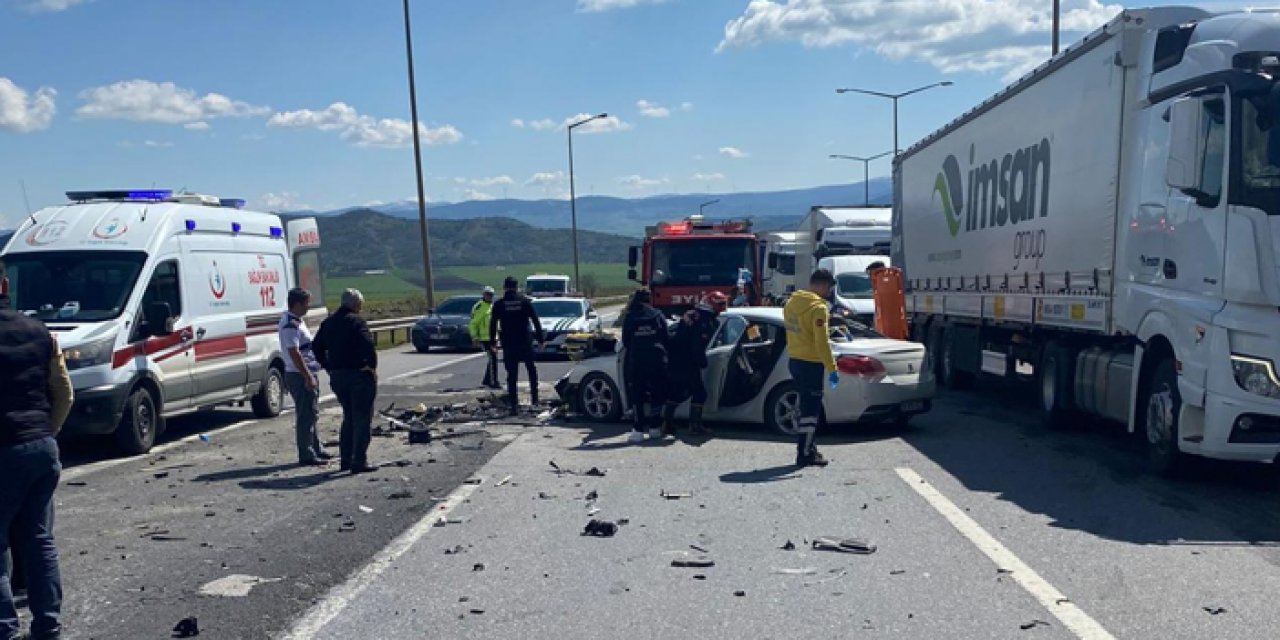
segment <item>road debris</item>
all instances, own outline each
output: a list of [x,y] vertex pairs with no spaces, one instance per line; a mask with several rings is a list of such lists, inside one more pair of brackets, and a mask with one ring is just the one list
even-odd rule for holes
[[1046,627],[1051,626],[1047,621],[1036,619],[1029,622],[1021,624],[1020,627],[1023,630],[1029,630],[1040,626],[1044,626]]
[[503,486],[511,480],[513,476],[509,474],[497,482],[494,486]]
[[358,505],[358,509],[362,512],[367,514],[375,512],[373,508],[363,505]]
[[877,550],[877,546],[865,540],[854,538],[817,537],[812,541],[812,548],[816,550],[822,550],[856,554],[869,554],[873,553]]
[[1201,607],[1207,613],[1214,616],[1220,615],[1229,611],[1225,608],[1221,607]]
[[[211,437],[206,434],[199,434],[198,439],[202,442],[207,443],[211,443]],[[193,620],[195,618],[190,618]],[[198,635],[198,630],[197,633]]]
[[280,582],[283,578],[269,578],[240,574],[232,574],[205,584],[198,591],[200,595],[219,597],[247,597],[252,589],[256,586],[276,582]]
[[464,484],[471,485],[479,485],[483,483],[483,479],[479,477],[472,477],[464,481]]
[[773,573],[781,575],[817,575],[818,571],[816,568],[810,567],[804,568],[773,568]]
[[738,590],[733,593],[737,597],[745,597],[747,593],[743,590]]
[[461,554],[466,552],[466,548],[459,544],[451,548],[445,549],[444,554],[447,555],[456,555]]
[[407,490],[403,490],[401,491],[393,492],[387,496],[387,499],[394,500],[411,499],[413,496],[412,492]]
[[781,550],[788,551],[792,551],[796,549],[796,545],[792,541],[788,539],[785,544],[780,547]]
[[586,536],[601,537],[613,537],[618,531],[619,525],[612,522],[599,520],[592,520],[587,523],[582,535]]
[[475,563],[473,566],[473,572],[483,572],[486,568],[485,564],[481,563]]
[[702,553],[708,553],[710,552],[706,549],[700,546],[695,544],[691,544],[690,547],[692,549],[698,551]]
[[338,528],[338,532],[348,532],[356,530],[356,522],[348,520],[340,524]]
[[665,490],[661,490],[660,497],[670,500],[675,500],[692,497],[692,493],[684,492],[668,492]]
[[692,556],[685,554],[680,557],[674,558],[671,562],[671,567],[686,568],[709,568],[715,566],[715,562],[707,556]]
[[553,468],[554,472],[560,475],[577,475],[595,477],[605,477],[608,470],[602,470],[597,467],[593,467],[584,472],[581,472],[559,466],[555,461],[550,461],[549,464]]
[[599,499],[599,495],[596,490],[592,490],[586,495],[585,500],[589,502],[594,501]]
[[172,633],[172,637],[177,638],[188,638],[198,636],[200,633],[198,625],[198,621],[196,617],[192,616],[183,619],[178,622],[173,629]]

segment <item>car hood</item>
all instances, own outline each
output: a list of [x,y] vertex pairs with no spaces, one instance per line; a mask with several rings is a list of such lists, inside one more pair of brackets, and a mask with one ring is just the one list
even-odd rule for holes
[[841,297],[837,297],[837,303],[859,314],[865,314],[874,313],[875,309],[875,304],[874,299],[860,299]]
[[420,325],[464,325],[469,323],[469,316],[453,315],[433,315],[422,318],[416,323]]
[[544,317],[540,319],[543,331],[564,331],[576,329],[585,327],[585,323],[581,317],[554,317],[548,318]]

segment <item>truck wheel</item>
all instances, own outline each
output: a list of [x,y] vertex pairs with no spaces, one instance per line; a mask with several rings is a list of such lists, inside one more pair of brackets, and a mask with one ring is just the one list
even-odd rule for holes
[[605,375],[598,373],[590,373],[582,380],[578,387],[577,407],[579,412],[593,420],[604,422],[618,422],[623,416],[623,399],[615,383]]
[[1072,386],[1072,375],[1071,358],[1069,350],[1051,342],[1043,351],[1039,364],[1036,368],[1037,389],[1042,422],[1046,427],[1056,430],[1067,428],[1071,423],[1074,414],[1070,409],[1071,404],[1070,393]]
[[1166,476],[1176,476],[1186,471],[1190,457],[1179,450],[1179,426],[1178,421],[1182,402],[1173,358],[1166,357],[1156,364],[1146,385],[1141,406],[1144,418],[1140,424],[1146,429],[1148,463],[1152,471]]
[[282,370],[278,366],[273,364],[268,369],[260,389],[251,400],[251,407],[256,418],[273,418],[279,415],[283,411],[284,401],[284,378]]
[[926,357],[924,365],[927,371],[931,371],[936,379],[941,380],[942,376],[941,356],[943,347],[943,341],[944,335],[941,329],[931,325],[927,330],[924,331],[925,335],[921,337],[926,346]]
[[949,335],[944,334],[941,358],[941,382],[949,389],[960,391],[971,389],[974,384],[974,373],[956,370],[954,353],[955,349],[955,342]]
[[780,384],[770,393],[765,404],[764,413],[764,423],[775,432],[785,436],[794,437],[798,434],[800,411],[800,394],[793,382],[789,381]]
[[160,425],[160,419],[154,396],[144,387],[138,387],[131,392],[125,404],[123,417],[114,434],[117,446],[121,452],[130,455],[140,455],[148,452],[153,445]]

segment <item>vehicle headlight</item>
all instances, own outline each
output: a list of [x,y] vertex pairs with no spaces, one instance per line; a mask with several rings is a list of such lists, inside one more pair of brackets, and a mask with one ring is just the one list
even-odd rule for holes
[[64,355],[67,367],[70,371],[98,365],[110,363],[112,359],[115,336],[111,336],[64,350]]
[[1240,388],[1254,394],[1274,399],[1280,399],[1280,381],[1277,377],[1272,360],[1233,354],[1231,358],[1235,380]]

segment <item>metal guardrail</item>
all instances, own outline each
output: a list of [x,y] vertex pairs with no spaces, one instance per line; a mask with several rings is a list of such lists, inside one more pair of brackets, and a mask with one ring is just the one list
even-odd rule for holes
[[391,344],[395,344],[397,331],[403,330],[406,342],[410,341],[412,329],[421,316],[415,316],[369,321],[367,324],[374,337],[376,345],[379,333],[390,333]]

